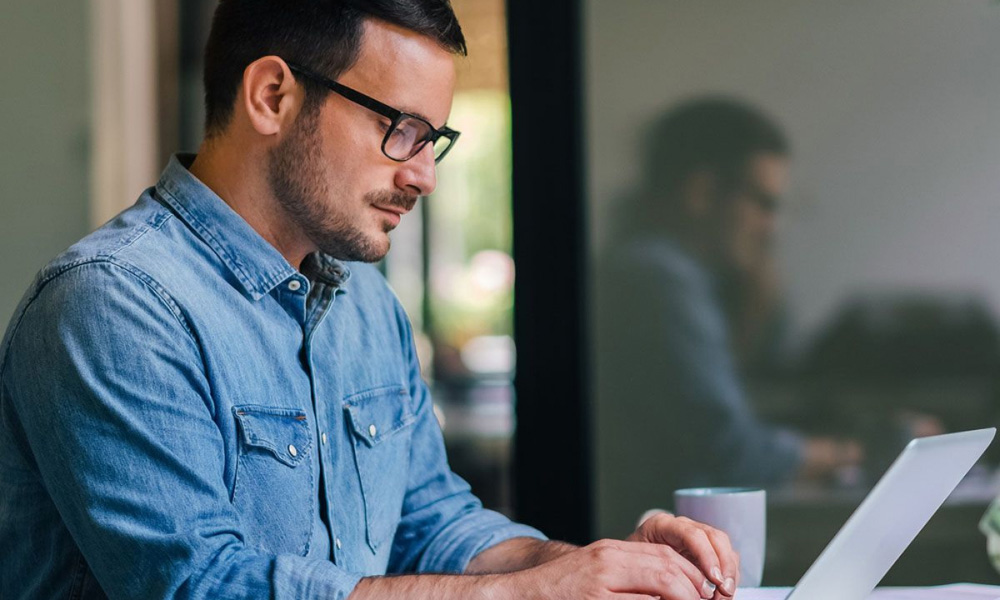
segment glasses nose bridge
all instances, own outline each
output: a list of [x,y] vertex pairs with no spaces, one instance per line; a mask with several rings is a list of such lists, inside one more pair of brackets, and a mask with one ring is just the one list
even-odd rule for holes
[[435,171],[436,159],[433,143],[428,139],[418,145],[418,147],[413,156],[414,159],[420,159],[425,154],[429,155],[429,165],[431,170]]
[[441,134],[431,124],[421,119],[416,119],[416,121],[424,131],[420,135],[415,136],[410,155],[415,156],[424,150],[427,145],[433,146]]

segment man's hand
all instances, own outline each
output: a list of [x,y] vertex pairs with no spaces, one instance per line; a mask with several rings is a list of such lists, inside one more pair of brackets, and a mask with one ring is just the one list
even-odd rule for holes
[[676,551],[698,569],[701,575],[714,585],[717,591],[711,597],[717,600],[734,596],[739,581],[739,557],[732,547],[729,538],[724,532],[683,517],[676,517],[668,513],[659,513],[647,518],[627,540],[631,541],[665,545]]
[[560,543],[534,540],[510,540],[506,549],[521,558],[512,561],[495,557],[478,565],[484,569],[503,569],[534,560],[542,561],[535,566],[512,572],[483,574],[473,569],[465,575],[419,575],[363,578],[349,600],[363,600],[401,597],[416,600],[466,600],[470,598],[494,600],[668,600],[702,600],[726,598],[693,563],[676,550],[664,544],[633,541],[602,540],[582,548]]
[[725,534],[706,525],[661,512],[645,520],[627,540],[602,540],[581,548],[567,544],[523,538],[509,540],[481,553],[470,564],[465,575],[426,575],[364,578],[349,599],[362,600],[391,597],[436,600],[479,598],[495,600],[726,600],[734,595],[739,579],[739,559]]
[[633,600],[659,598],[663,600],[701,600],[713,598],[716,591],[713,585],[693,563],[672,547],[663,544],[634,541],[602,540],[585,547],[576,549],[539,566],[510,574],[495,582],[500,586],[496,598],[551,600],[605,599],[612,600]]
[[854,440],[840,440],[832,438],[816,437],[807,439],[804,450],[803,460],[797,476],[799,480],[807,481],[821,479],[830,475],[839,469],[858,465],[864,460],[864,448]]

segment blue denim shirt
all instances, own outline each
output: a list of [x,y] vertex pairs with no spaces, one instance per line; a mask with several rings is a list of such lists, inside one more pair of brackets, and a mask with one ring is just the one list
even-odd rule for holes
[[315,253],[297,271],[240,217],[185,169],[185,157],[172,159],[156,187],[146,191],[132,207],[66,251],[40,272],[15,313],[0,352],[0,598],[345,598],[365,575],[417,572],[461,573],[475,554],[508,538],[542,534],[483,508],[466,483],[449,470],[427,387],[421,380],[409,321],[379,272],[370,265],[339,262]]

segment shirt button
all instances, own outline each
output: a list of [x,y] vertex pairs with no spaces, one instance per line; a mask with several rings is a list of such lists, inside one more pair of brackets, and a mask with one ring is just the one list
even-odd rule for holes
[[298,291],[301,287],[301,282],[296,279],[292,279],[288,284],[288,289],[293,292]]
[[370,436],[374,437],[377,433],[377,429],[375,425],[371,424],[368,429]]
[[298,453],[298,452],[297,448],[293,445],[289,445],[288,447],[288,451],[289,453],[292,457],[296,457]]
[[338,550],[341,549],[342,544],[340,538],[336,538],[335,541],[335,545]]
[[321,434],[321,440],[322,444],[326,445],[327,443],[327,435],[325,432]]

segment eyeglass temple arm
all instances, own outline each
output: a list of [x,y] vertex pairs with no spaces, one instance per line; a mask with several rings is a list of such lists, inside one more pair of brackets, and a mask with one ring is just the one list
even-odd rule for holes
[[311,72],[291,63],[286,63],[292,71],[326,87],[352,101],[381,115],[393,120],[397,119],[402,113],[398,110],[391,107],[379,101],[340,83],[320,75]]

